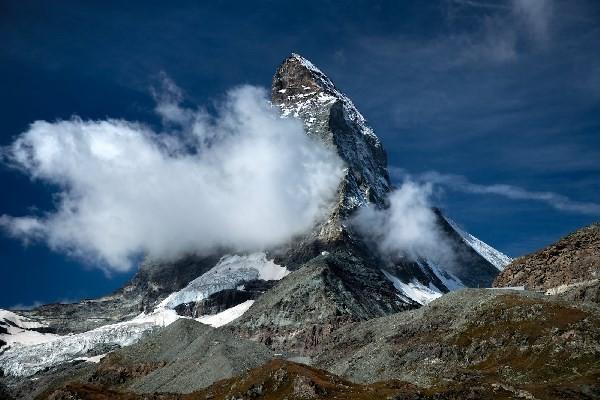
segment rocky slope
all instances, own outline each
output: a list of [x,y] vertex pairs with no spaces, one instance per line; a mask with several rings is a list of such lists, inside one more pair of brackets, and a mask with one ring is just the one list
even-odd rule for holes
[[570,398],[558,394],[566,387],[574,398],[591,398],[600,395],[600,309],[592,304],[576,304],[525,292],[468,289],[448,294],[419,309],[348,326],[333,333],[323,345],[319,355],[313,360],[315,365],[355,382],[370,383],[382,380],[396,379],[405,380],[422,387],[433,387],[443,384],[461,384],[472,381],[510,387],[530,393],[531,398]]
[[576,289],[578,285],[587,281],[594,281],[600,279],[600,223],[596,223],[580,229],[568,235],[556,242],[534,253],[516,259],[499,274],[494,281],[494,287],[517,286],[524,286],[530,290],[547,291],[552,289],[554,294],[571,288]]
[[168,392],[188,393],[210,385],[215,381],[234,376],[261,365],[273,357],[273,353],[263,345],[237,338],[225,332],[192,320],[180,319],[156,334],[150,335],[137,343],[110,354],[102,359],[93,375],[89,380],[96,383],[107,384],[141,393]]
[[[366,385],[356,384],[321,370],[304,365],[281,360],[274,360],[240,376],[218,382],[206,389],[185,395],[169,394],[154,395],[151,399],[224,400],[242,399],[271,400],[285,399],[290,400],[325,399],[370,400],[451,400],[484,398],[489,399],[508,399],[515,395],[514,389],[486,384],[480,384],[470,387],[466,385],[459,387],[445,386],[432,389],[420,389],[406,382],[392,381]],[[49,393],[47,398],[55,400],[78,399],[148,399],[135,393],[110,390],[96,385],[76,383],[66,385]]]
[[[419,309],[352,324],[337,330],[321,346],[321,351],[310,360],[311,366],[285,360],[283,355],[224,380],[219,380],[214,368],[221,363],[213,354],[221,346],[212,342],[230,340],[235,353],[245,360],[257,354],[267,356],[269,351],[255,343],[232,338],[214,329],[200,328],[199,334],[193,322],[178,322],[134,346],[118,351],[104,359],[92,373],[88,371],[78,380],[47,391],[42,398],[63,399],[142,399],[140,392],[148,391],[144,384],[151,383],[151,390],[159,390],[150,398],[173,399],[407,399],[595,399],[600,395],[600,309],[594,304],[576,304],[534,293],[483,289],[469,289],[448,294]],[[171,389],[187,395],[168,394]],[[198,390],[189,389],[204,386]]]

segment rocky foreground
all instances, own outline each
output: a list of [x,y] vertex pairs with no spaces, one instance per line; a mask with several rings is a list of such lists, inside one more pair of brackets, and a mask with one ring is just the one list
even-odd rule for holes
[[348,325],[335,331],[313,357],[300,357],[291,353],[274,353],[268,346],[234,336],[229,327],[215,329],[191,320],[180,320],[148,336],[136,344],[111,353],[96,364],[81,362],[36,374],[36,383],[21,388],[20,397],[59,399],[244,399],[461,399],[465,398],[592,399],[600,397],[600,307],[593,303],[571,302],[560,298],[520,291],[479,289],[466,289],[448,294],[419,309]]

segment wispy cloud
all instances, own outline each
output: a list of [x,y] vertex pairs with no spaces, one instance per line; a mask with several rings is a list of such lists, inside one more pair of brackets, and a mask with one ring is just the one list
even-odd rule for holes
[[515,200],[527,200],[541,202],[546,204],[558,210],[588,215],[596,216],[600,215],[600,204],[591,202],[579,202],[561,194],[552,192],[532,191],[514,185],[500,184],[483,185],[471,182],[465,176],[453,174],[443,174],[435,171],[431,171],[415,175],[408,174],[404,169],[392,168],[392,174],[397,178],[414,180],[420,182],[426,182],[434,185],[438,185],[449,189],[466,193],[501,196],[508,199]]
[[440,265],[451,267],[455,261],[455,253],[452,246],[447,237],[441,230],[436,216],[432,208],[430,200],[433,188],[431,183],[422,184],[406,180],[401,187],[391,193],[389,197],[389,207],[381,210],[371,206],[361,208],[352,220],[352,223],[365,238],[378,248],[382,255],[391,259],[406,258],[416,261],[426,259]]
[[498,2],[471,0],[447,0],[447,12],[449,21],[460,21],[464,18],[469,18],[472,22],[473,28],[469,33],[465,32],[454,38],[460,40],[462,44],[462,62],[469,63],[478,61],[500,63],[511,62],[517,60],[524,43],[533,48],[544,48],[550,41],[552,29],[553,5],[552,0],[511,0],[504,2]]
[[523,25],[534,37],[539,43],[544,44],[550,39],[550,26],[553,15],[553,2],[550,0],[512,0],[512,12],[519,20]]

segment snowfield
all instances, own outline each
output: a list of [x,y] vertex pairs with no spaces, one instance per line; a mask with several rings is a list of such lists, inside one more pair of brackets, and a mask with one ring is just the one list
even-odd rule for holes
[[36,328],[43,328],[48,326],[44,324],[19,315],[10,311],[0,309],[0,326],[5,329],[8,333],[0,333],[0,339],[7,343],[7,345],[15,345],[19,344],[26,345],[31,345],[46,342],[55,339],[58,335],[47,333],[42,333],[32,330]]
[[401,295],[418,303],[424,305],[429,303],[437,298],[442,296],[443,294],[440,290],[433,285],[426,286],[415,280],[408,283],[405,283],[398,278],[386,271],[382,271],[387,279],[391,281],[395,288],[399,291]]
[[195,319],[202,323],[210,325],[214,327],[218,327],[223,326],[235,320],[240,317],[251,307],[255,300],[248,300],[228,309],[216,314],[212,315],[208,315]]
[[[264,253],[256,253],[245,256],[227,256],[222,258],[216,266],[191,282],[183,289],[170,295],[149,314],[143,313],[128,321],[107,325],[82,333],[62,336],[40,333],[23,329],[9,331],[4,340],[9,344],[0,355],[0,365],[5,374],[17,376],[30,376],[43,369],[74,360],[83,360],[97,363],[108,349],[132,345],[144,335],[160,327],[167,326],[181,317],[172,309],[180,304],[202,300],[212,294],[225,289],[234,289],[245,281],[254,279],[271,280],[279,280],[289,274],[288,270],[269,261]],[[216,327],[225,325],[240,317],[253,305],[252,299],[217,314],[201,316],[195,320]],[[6,319],[25,328],[35,328],[45,326],[9,311],[0,310],[0,319]]]

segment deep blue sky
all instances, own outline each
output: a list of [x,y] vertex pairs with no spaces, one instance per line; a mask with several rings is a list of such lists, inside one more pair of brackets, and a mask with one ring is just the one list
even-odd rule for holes
[[[456,0],[426,1],[318,1],[313,2],[245,1],[178,2],[174,7],[163,2],[47,1],[0,1],[0,122],[0,145],[7,145],[34,120],[52,121],[78,115],[85,119],[120,118],[155,123],[150,89],[164,72],[185,91],[187,102],[207,105],[235,85],[247,83],[268,87],[276,66],[293,50],[310,59],[353,99],[382,140],[388,152],[390,165],[416,175],[430,171],[460,175],[481,190],[499,183],[524,189],[524,197],[536,197],[530,192],[549,192],[564,196],[576,206],[600,201],[600,3],[593,1],[541,1],[529,8],[526,1]],[[499,194],[473,194],[474,186],[447,185],[436,199],[449,215],[475,235],[514,257],[536,249],[579,227],[599,219],[597,204],[582,205],[578,211],[560,210],[548,202],[527,199],[515,200]],[[43,244],[24,245],[3,235],[0,239],[0,307],[100,296],[120,286],[131,274],[106,276],[101,270],[48,250]],[[2,164],[0,178],[4,191],[0,199],[0,214],[25,215],[36,209],[51,211],[53,190]]]

